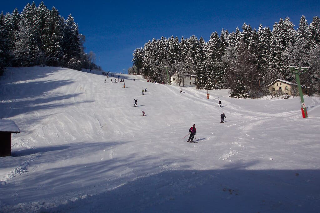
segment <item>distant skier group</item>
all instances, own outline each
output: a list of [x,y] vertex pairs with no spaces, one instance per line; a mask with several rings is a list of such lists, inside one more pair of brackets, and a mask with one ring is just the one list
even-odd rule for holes
[[[219,123],[224,123],[224,118],[225,120],[226,116],[223,112],[221,115],[221,122]],[[222,103],[220,99],[218,97],[219,103],[218,101],[219,107],[222,107]]]
[[[135,99],[134,100],[134,107],[137,107],[138,106],[137,101],[139,100]],[[147,88],[143,89],[142,90],[142,95],[146,94],[144,93],[147,92]],[[146,115],[145,111],[142,111],[142,116],[146,116]]]

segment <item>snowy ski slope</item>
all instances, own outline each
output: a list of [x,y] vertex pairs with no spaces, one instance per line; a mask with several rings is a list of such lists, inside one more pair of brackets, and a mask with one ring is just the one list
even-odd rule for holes
[[[0,158],[0,212],[263,212],[320,212],[320,97],[305,97],[309,118],[303,120],[300,109],[300,98],[280,99],[262,98],[264,99],[229,99],[227,90],[210,91],[210,100],[206,99],[206,91],[193,88],[182,88],[182,94],[179,87],[148,82],[140,76],[120,75],[126,82],[114,83],[118,75],[108,79],[99,72],[76,71],[65,68],[39,67],[28,68],[8,68],[4,76],[0,78],[0,118],[13,120],[18,126],[22,133],[12,135],[12,157]],[[191,125],[196,123],[197,133],[196,138],[198,143],[187,143],[185,138]],[[227,117],[225,123],[220,124],[220,115],[223,111]],[[133,107],[134,99],[138,99],[138,107]],[[219,98],[222,102],[223,108],[218,106]],[[148,92],[141,93],[146,87]],[[147,115],[142,117],[142,111]]]

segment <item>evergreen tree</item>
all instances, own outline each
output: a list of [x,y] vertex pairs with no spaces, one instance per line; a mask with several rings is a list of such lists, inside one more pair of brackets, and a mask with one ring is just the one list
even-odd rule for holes
[[316,44],[310,53],[310,66],[308,70],[310,74],[310,84],[308,85],[310,88],[312,93],[315,93],[320,94],[320,44]]
[[250,25],[244,24],[242,28],[243,30],[241,37],[241,41],[240,45],[245,45],[238,49],[238,65],[242,68],[242,72],[244,75],[244,82],[247,92],[250,97],[256,97],[261,95],[260,92],[259,82],[262,75],[259,71],[259,60],[258,56],[259,52],[259,42],[258,35],[257,31],[252,29]]
[[81,48],[80,37],[78,29],[78,25],[74,22],[74,18],[70,14],[65,22],[63,38],[64,38],[63,43],[63,50],[64,54],[63,59],[64,63],[67,67],[80,70],[81,68]]
[[189,50],[188,50],[189,48],[187,42],[187,40],[182,37],[180,43],[180,56],[179,67],[180,73],[181,75],[188,72],[189,71],[187,67],[187,55]]
[[294,40],[296,33],[296,32],[293,27],[294,27],[293,23],[291,22],[289,18],[284,19],[286,20],[280,19],[279,23],[275,23],[272,33],[271,52],[272,52],[271,65],[272,65],[271,69],[274,69],[277,76],[274,77],[274,79],[279,78],[286,80],[291,81],[293,80],[293,76],[289,68],[290,62],[289,60],[291,52],[289,47],[294,45]]
[[316,16],[315,18],[314,16],[312,23],[311,23],[309,28],[310,32],[310,36],[311,36],[310,40],[311,40],[313,46],[318,45],[316,44],[320,44],[320,18]]
[[311,44],[310,53],[309,63],[310,67],[308,70],[310,74],[310,81],[311,79],[310,85],[309,85],[313,93],[314,92],[320,94],[320,21],[319,17],[314,17],[312,22],[309,27],[310,35],[310,40]]
[[[271,83],[273,79],[273,76],[276,76],[273,69],[270,69],[271,51],[270,53],[271,41],[272,33],[270,29],[261,25],[260,24],[258,31],[258,60],[258,71],[260,75],[259,78],[259,87],[262,88],[267,88],[267,85]],[[264,92],[263,89],[262,92]]]
[[39,63],[43,65],[46,64],[46,59],[47,41],[44,39],[49,37],[47,27],[46,25],[48,21],[50,15],[49,14],[50,12],[44,4],[42,1],[39,6],[36,9],[36,13],[33,19],[35,20],[35,23],[37,23],[37,28],[36,30],[39,35],[39,49],[40,53],[39,54],[41,58],[39,59]]
[[60,65],[60,62],[63,58],[63,43],[62,45],[63,37],[63,19],[59,14],[58,10],[57,10],[53,7],[51,11],[48,14],[48,16],[45,23],[44,32],[42,36],[43,43],[44,45],[44,49],[46,57],[46,64],[50,66],[56,66]]
[[44,58],[42,50],[41,35],[40,27],[42,26],[41,23],[43,20],[38,16],[37,9],[34,2],[31,5],[27,4],[23,10],[19,24],[19,30],[15,42],[15,48],[14,52],[15,58],[15,65],[22,66],[31,66],[38,65],[42,63]]
[[5,22],[5,17],[3,13],[1,13],[0,16],[0,74],[1,76],[4,67],[8,64],[9,56],[9,33],[6,27]]
[[222,61],[222,57],[224,53],[224,45],[217,32],[213,32],[215,33],[212,33],[209,40],[206,44],[205,53],[206,51],[205,72],[204,77],[199,80],[204,86],[204,88],[209,89],[216,88],[214,89],[222,88],[224,83],[223,78],[224,80],[224,69]]
[[204,55],[203,48],[200,43],[197,37],[193,35],[186,41],[187,52],[185,61],[186,65],[186,72],[191,75],[193,75],[197,74],[197,68],[198,64],[200,67],[203,60]]
[[291,46],[292,50],[288,51],[291,53],[290,58],[290,65],[293,66],[309,66],[309,62],[308,64],[310,51],[311,46],[310,35],[309,27],[307,21],[303,15],[300,20],[300,22],[296,35],[294,45]]
[[[204,72],[205,62],[206,61],[205,46],[206,44],[203,38],[201,36],[200,38],[196,44],[195,52],[195,73],[197,77],[198,80],[200,75],[201,76],[202,76]],[[202,86],[197,80],[196,82],[197,88],[201,88]]]
[[144,65],[143,64],[143,58],[144,52],[142,48],[139,48],[135,49],[135,50],[133,54],[133,60],[132,60],[135,67],[136,68],[132,71],[136,74],[140,75]]
[[227,79],[228,84],[231,90],[231,96],[234,97],[242,97],[242,96],[245,92],[241,74],[239,76],[237,65],[237,54],[239,46],[240,40],[240,31],[237,27],[235,32],[230,33],[226,39],[228,44],[224,55],[222,59],[225,65],[225,71]]
[[174,75],[173,74],[178,72],[179,70],[178,66],[180,59],[180,50],[179,39],[176,37],[171,36],[168,40],[168,47],[167,54],[167,58],[170,68],[170,75]]
[[15,64],[13,64],[14,55],[15,43],[17,39],[16,38],[19,31],[19,23],[21,19],[21,17],[17,9],[15,9],[12,14],[6,14],[5,19],[5,23],[4,23],[7,30],[8,35],[7,44],[7,56],[6,56],[8,60],[7,66],[11,66]]

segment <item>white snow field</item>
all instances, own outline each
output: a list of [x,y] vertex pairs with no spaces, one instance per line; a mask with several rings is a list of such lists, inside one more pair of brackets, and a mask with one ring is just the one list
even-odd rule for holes
[[[315,213],[320,212],[320,97],[305,97],[309,118],[303,119],[301,114],[299,97],[287,99],[229,99],[227,90],[210,90],[210,99],[206,99],[206,91],[193,88],[182,88],[182,94],[179,87],[146,82],[141,76],[119,75],[126,80],[121,83],[112,83],[118,77],[107,78],[99,72],[76,71],[64,68],[40,67],[8,68],[0,81],[0,118],[14,121],[22,133],[12,135],[12,156],[0,158],[0,212],[119,212],[123,213],[140,212],[201,212],[205,213],[236,212],[262,213],[269,212],[288,212]],[[196,137],[197,143],[187,143],[188,129],[196,123],[197,132]],[[225,123],[220,123],[220,115],[223,111],[227,117]],[[133,107],[134,99],[138,99],[138,107]],[[222,100],[222,108],[218,104],[218,99]],[[146,87],[148,92],[141,93]],[[142,111],[147,115],[142,117]]]

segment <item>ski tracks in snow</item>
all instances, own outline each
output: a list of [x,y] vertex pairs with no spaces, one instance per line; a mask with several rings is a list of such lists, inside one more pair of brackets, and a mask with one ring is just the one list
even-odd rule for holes
[[237,114],[239,119],[234,119],[234,120],[238,121],[230,124],[229,125],[229,121],[223,124],[227,126],[225,131],[230,133],[231,132],[233,134],[228,134],[228,137],[233,136],[234,140],[230,143],[229,148],[230,146],[229,150],[225,150],[221,156],[218,158],[221,160],[231,162],[234,160],[238,160],[242,161],[246,157],[246,153],[250,148],[250,147],[254,142],[255,138],[250,135],[254,135],[256,134],[251,134],[251,130],[252,130],[258,126],[264,126],[265,123],[274,120],[271,118],[264,118],[266,119],[257,118],[253,116],[247,116],[244,118],[246,119],[241,121],[241,117],[243,117],[244,116],[238,113]]

